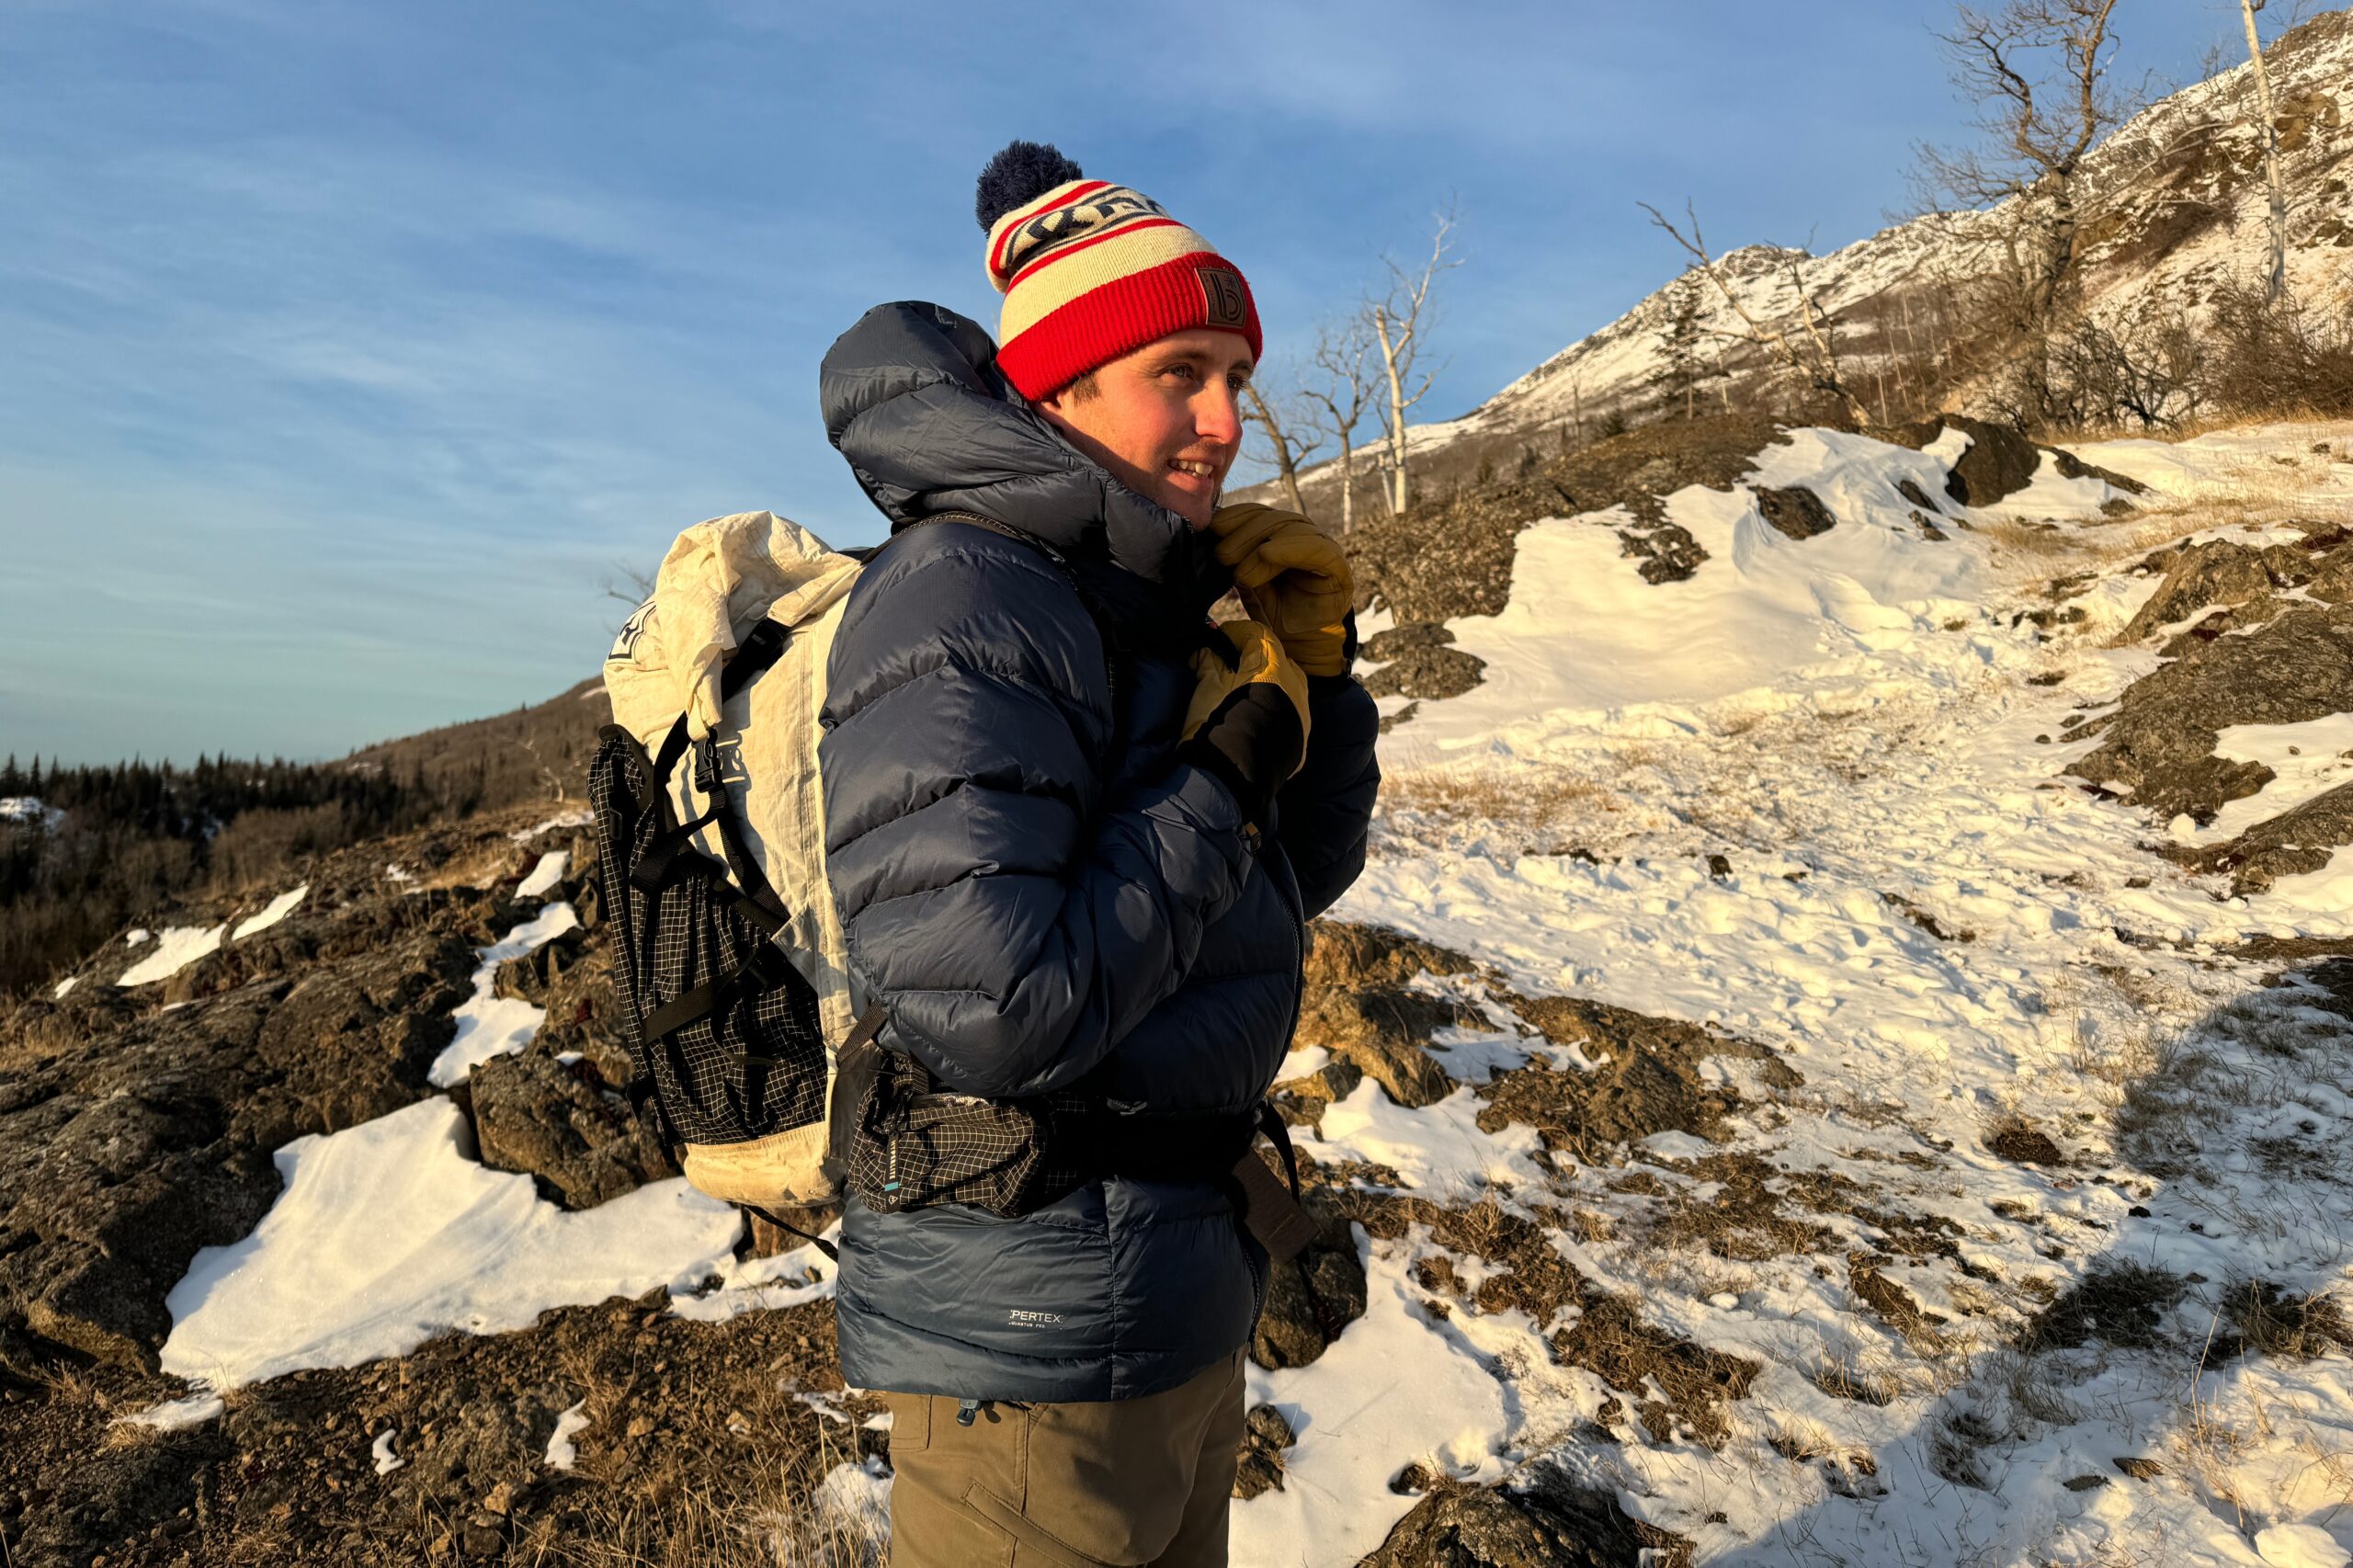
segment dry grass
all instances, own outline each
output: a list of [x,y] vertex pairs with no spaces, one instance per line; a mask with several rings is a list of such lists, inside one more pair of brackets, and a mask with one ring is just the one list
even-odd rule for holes
[[1458,827],[1491,828],[1518,840],[1530,853],[1558,853],[1564,835],[1574,832],[1578,824],[1623,811],[1622,799],[1585,773],[1555,766],[1522,764],[1505,769],[1475,765],[1426,768],[1383,777],[1380,807],[1385,828],[1412,839]]

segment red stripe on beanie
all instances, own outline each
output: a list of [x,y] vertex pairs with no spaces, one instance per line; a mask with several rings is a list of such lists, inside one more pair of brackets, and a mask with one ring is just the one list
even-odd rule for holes
[[1096,192],[1109,187],[1109,181],[1089,180],[1078,184],[1066,192],[1040,199],[1032,208],[1016,215],[1010,222],[1000,220],[1000,233],[991,248],[989,266],[992,272],[1002,276],[1006,248],[1023,225],[1052,208],[1073,204]]
[[[1053,393],[1088,371],[1176,332],[1203,327],[1239,332],[1256,358],[1263,345],[1254,298],[1239,270],[1212,252],[1197,252],[1115,278],[1048,313],[1002,347],[995,361],[1017,392],[1033,402]],[[1194,275],[1204,270],[1223,271],[1242,288],[1243,322],[1239,328],[1211,322],[1205,285]]]

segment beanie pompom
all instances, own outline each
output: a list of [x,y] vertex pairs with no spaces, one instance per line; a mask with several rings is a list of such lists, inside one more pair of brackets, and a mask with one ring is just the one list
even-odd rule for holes
[[1002,216],[1065,183],[1084,177],[1081,168],[1051,145],[1016,140],[998,152],[982,171],[977,183],[975,211],[982,231],[990,232]]

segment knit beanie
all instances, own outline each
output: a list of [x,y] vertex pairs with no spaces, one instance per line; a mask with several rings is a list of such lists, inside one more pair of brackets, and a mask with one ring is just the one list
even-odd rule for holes
[[1018,392],[1034,403],[1091,370],[1172,333],[1199,327],[1230,331],[1244,336],[1255,359],[1261,350],[1260,328],[1251,291],[1240,270],[1154,201],[1131,188],[1085,177],[1078,166],[1049,145],[1016,141],[996,154],[980,176],[975,213],[988,235],[986,264],[992,284],[1003,296],[997,364]]

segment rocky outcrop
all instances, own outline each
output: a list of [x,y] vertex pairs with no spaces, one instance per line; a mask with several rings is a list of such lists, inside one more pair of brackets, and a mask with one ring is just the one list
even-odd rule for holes
[[2256,630],[2188,643],[2178,656],[2126,689],[2116,710],[2064,733],[2067,741],[2097,735],[2102,743],[2069,769],[2075,777],[2148,809],[2162,820],[2186,813],[2199,823],[2210,822],[2224,803],[2259,791],[2275,775],[2263,764],[2215,756],[2221,730],[2239,724],[2295,724],[2353,710],[2353,605],[2295,603]]
[[1412,1108],[1429,1105],[1451,1093],[1456,1085],[1427,1049],[1437,1030],[1452,1026],[1486,1027],[1485,1017],[1477,1008],[1406,988],[1417,973],[1461,973],[1472,967],[1466,959],[1379,928],[1320,921],[1313,926],[1296,1044],[1324,1048],[1365,1076],[1372,1077],[1393,1102]]
[[1366,640],[1360,652],[1367,662],[1379,666],[1364,673],[1363,685],[1375,697],[1400,695],[1415,699],[1443,699],[1461,695],[1479,685],[1485,661],[1449,645],[1454,642],[1454,632],[1441,624],[1418,622],[1385,630]]
[[1814,492],[1802,485],[1783,488],[1759,487],[1755,492],[1759,513],[1769,526],[1794,541],[1820,536],[1836,526],[1836,517]]
[[1295,1444],[1296,1436],[1290,1425],[1274,1406],[1263,1403],[1251,1408],[1245,1418],[1245,1438],[1232,1495],[1244,1501],[1271,1490],[1282,1490],[1285,1469],[1284,1451]]
[[2167,846],[2168,855],[2196,871],[2231,875],[2233,894],[2242,896],[2266,892],[2279,880],[2326,869],[2339,847],[2353,843],[2353,783],[2339,786],[2252,827],[2228,842],[2200,850],[2185,850]]
[[1707,556],[1694,538],[1666,517],[1664,497],[1692,484],[1727,491],[1754,470],[1756,454],[1781,438],[1773,421],[1751,415],[1725,415],[1646,426],[1570,453],[1530,463],[1510,479],[1474,486],[1441,505],[1417,507],[1404,517],[1362,521],[1347,540],[1362,608],[1376,602],[1388,606],[1399,625],[1500,613],[1507,601],[1518,532],[1541,518],[1623,511],[1596,525],[1612,527],[1644,581],[1654,583],[1687,579]]
[[[2138,642],[2209,608],[2234,608],[2254,603],[2276,613],[2269,602],[2273,594],[2315,583],[2322,591],[2353,587],[2353,543],[2331,530],[2313,533],[2301,543],[2258,547],[2225,539],[2164,549],[2143,561],[2143,568],[2165,573],[2159,586],[2119,635],[2120,641]],[[2349,597],[2342,591],[2323,591],[2312,596],[2332,601]]]
[[1710,1028],[1647,1016],[1581,997],[1515,998],[1518,1015],[1556,1045],[1573,1046],[1597,1066],[1591,1071],[1558,1069],[1539,1061],[1497,1075],[1476,1092],[1487,1103],[1478,1115],[1478,1126],[1491,1132],[1515,1122],[1534,1128],[1547,1151],[1561,1150],[1590,1164],[1614,1147],[1669,1131],[1721,1140],[1728,1132],[1723,1119],[1740,1105],[1737,1095],[1708,1075],[1702,1065],[1711,1056],[1756,1061],[1766,1083],[1786,1088],[1802,1080],[1765,1046]]
[[[469,996],[478,950],[530,912],[498,893],[444,889],[411,893],[382,879],[387,846],[380,841],[319,864],[303,904],[280,924],[225,947],[160,984],[124,989],[112,984],[142,949],[114,942],[83,967],[66,997],[24,1002],[0,1022],[0,1335],[30,1356],[151,1369],[172,1324],[163,1302],[199,1249],[246,1236],[280,1191],[273,1153],[297,1137],[352,1128],[430,1095],[428,1066],[455,1032],[451,1011]],[[534,858],[510,841],[505,818],[430,832],[433,847],[505,869]],[[216,923],[224,912],[200,907],[181,924]]]
[[2028,487],[2048,454],[2061,478],[2096,477],[2126,494],[2142,494],[2145,487],[2138,482],[2088,463],[2063,449],[2039,444],[2013,426],[1949,413],[1929,420],[1872,432],[1881,438],[1917,449],[1929,446],[1949,429],[1967,436],[1968,447],[1951,465],[1944,488],[1948,496],[1958,505],[1981,507],[1990,506]]
[[538,1047],[520,1055],[494,1059],[475,1068],[469,1084],[481,1162],[491,1168],[532,1174],[546,1196],[574,1210],[591,1208],[675,1173],[652,1126],[632,1112],[626,1096],[605,1086],[596,1070],[581,1062],[568,1064]]
[[1538,1464],[1497,1485],[1475,1489],[1443,1488],[1424,1498],[1392,1529],[1381,1547],[1364,1560],[1358,1568],[1631,1568],[1643,1562],[1665,1565],[1689,1561],[1680,1539],[1628,1518],[1609,1490],[1581,1484],[1555,1466]]

